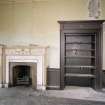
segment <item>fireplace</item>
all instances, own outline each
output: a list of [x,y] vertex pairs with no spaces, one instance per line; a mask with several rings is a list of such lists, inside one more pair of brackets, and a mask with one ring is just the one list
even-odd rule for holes
[[0,85],[5,87],[6,88],[11,87],[9,86],[26,85],[32,86],[32,88],[40,90],[45,90],[46,88],[46,69],[48,65],[47,66],[47,61],[46,57],[47,53],[47,47],[30,45],[28,46],[2,46],[0,50],[1,52],[0,58],[2,62],[2,67],[3,67],[1,72],[2,74],[1,78],[0,76],[1,81]]
[[37,64],[32,62],[10,62],[9,65],[9,70],[10,68],[9,75],[9,86],[18,86],[22,85],[26,86],[30,86],[35,89],[37,88]]

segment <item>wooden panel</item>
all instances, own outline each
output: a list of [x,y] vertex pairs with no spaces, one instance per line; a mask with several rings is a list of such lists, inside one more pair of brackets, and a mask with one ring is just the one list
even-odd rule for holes
[[47,88],[50,89],[60,89],[60,70],[56,68],[48,68],[47,71]]
[[59,21],[60,24],[62,24],[61,31],[62,29],[65,30],[80,29],[100,29],[100,25],[98,24],[103,23],[104,20],[99,21],[91,20],[93,21],[88,20],[90,21],[86,20],[88,21]]
[[102,73],[102,87],[105,88],[105,70],[103,70]]

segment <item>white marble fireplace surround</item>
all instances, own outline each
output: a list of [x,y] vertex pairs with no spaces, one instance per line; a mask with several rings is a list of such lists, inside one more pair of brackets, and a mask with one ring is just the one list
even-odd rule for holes
[[3,64],[3,79],[5,80],[1,80],[6,82],[2,84],[4,84],[4,87],[8,88],[9,84],[10,80],[9,82],[9,75],[10,77],[9,73],[10,71],[9,67],[10,69],[9,65],[10,67],[9,63],[12,62],[28,62],[37,64],[37,84],[36,82],[37,86],[36,89],[41,90],[45,90],[46,88],[46,73],[47,63],[46,59],[47,47],[40,46],[36,45],[31,45],[27,46],[6,46],[2,47],[2,51],[3,49],[2,53],[3,57],[2,58],[3,62],[2,60]]

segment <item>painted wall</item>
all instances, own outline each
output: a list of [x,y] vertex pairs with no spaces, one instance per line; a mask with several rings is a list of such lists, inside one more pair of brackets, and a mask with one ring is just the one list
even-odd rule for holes
[[[14,0],[16,2],[11,2],[12,0],[0,0],[0,43],[5,44],[20,45],[36,44],[49,46],[49,66],[51,67],[55,67],[59,68],[60,54],[60,36],[59,25],[57,21],[62,20],[83,20],[92,19],[88,17],[88,4],[87,6],[88,0],[33,0],[33,3],[32,0]],[[102,12],[100,18],[101,19],[105,19],[105,0],[101,0],[102,2],[101,7],[102,5]],[[105,69],[105,54],[104,56],[104,60],[103,64]],[[105,53],[105,48],[103,49],[104,53]]]

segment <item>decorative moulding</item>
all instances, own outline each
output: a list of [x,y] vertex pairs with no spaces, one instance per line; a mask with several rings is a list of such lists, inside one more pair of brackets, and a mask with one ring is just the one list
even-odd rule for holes
[[89,17],[93,18],[94,19],[98,19],[100,17],[101,13],[101,0],[88,0],[88,7]]

